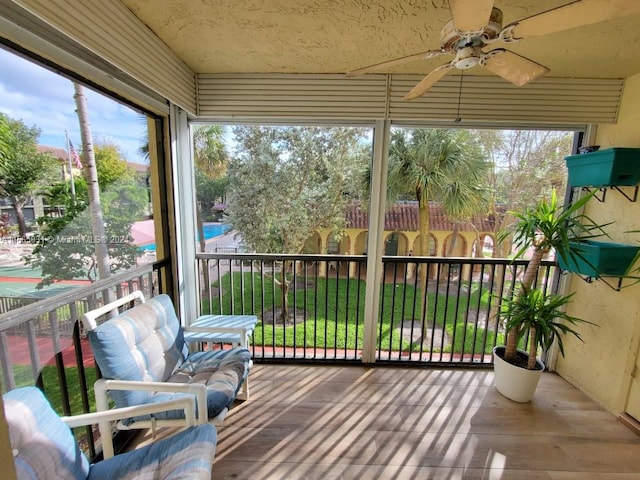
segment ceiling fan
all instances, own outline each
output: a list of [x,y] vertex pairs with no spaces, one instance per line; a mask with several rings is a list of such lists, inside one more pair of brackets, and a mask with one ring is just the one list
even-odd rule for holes
[[411,61],[429,59],[443,54],[454,55],[453,60],[434,69],[405,96],[402,100],[412,100],[425,94],[433,85],[454,68],[464,70],[477,66],[484,67],[515,85],[522,86],[539,78],[550,72],[548,68],[522,56],[502,48],[485,51],[484,48],[498,41],[509,43],[529,37],[538,36],[596,23],[623,16],[640,13],[640,0],[578,0],[563,6],[522,19],[502,27],[502,11],[494,6],[494,0],[448,0],[452,19],[443,26],[441,33],[440,49],[432,50],[398,58],[348,72],[346,76],[353,76],[376,71]]

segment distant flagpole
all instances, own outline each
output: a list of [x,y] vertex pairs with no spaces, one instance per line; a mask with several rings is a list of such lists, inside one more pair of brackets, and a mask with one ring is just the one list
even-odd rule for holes
[[71,144],[67,130],[65,130],[66,139],[67,147],[67,152],[69,172],[71,185],[71,190],[72,198],[76,198],[75,185],[74,180],[73,167],[71,151]]

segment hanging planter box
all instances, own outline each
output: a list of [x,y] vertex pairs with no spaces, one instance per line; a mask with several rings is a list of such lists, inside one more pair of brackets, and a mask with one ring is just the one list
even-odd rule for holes
[[636,246],[605,242],[599,242],[586,240],[579,242],[570,242],[570,252],[575,255],[569,257],[566,261],[558,255],[558,263],[561,269],[572,272],[581,274],[593,278],[597,278],[601,276],[622,276],[626,274],[640,250],[640,246]]
[[568,170],[568,180],[569,186],[591,186],[595,187],[614,186],[634,186],[640,182],[640,148],[611,148],[593,152],[565,157]]

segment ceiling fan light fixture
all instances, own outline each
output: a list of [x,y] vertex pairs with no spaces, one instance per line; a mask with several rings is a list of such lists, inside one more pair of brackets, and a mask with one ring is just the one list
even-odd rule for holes
[[459,50],[458,51],[455,58],[452,63],[457,68],[463,70],[475,67],[480,63],[483,54],[479,47],[466,47]]

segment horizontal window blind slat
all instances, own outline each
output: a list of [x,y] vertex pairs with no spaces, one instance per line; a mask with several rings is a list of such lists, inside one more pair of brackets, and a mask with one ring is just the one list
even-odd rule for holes
[[366,119],[387,118],[398,122],[421,120],[443,122],[453,121],[457,117],[458,107],[463,121],[495,123],[501,124],[509,122],[515,126],[550,124],[583,125],[591,123],[612,123],[616,121],[623,84],[622,79],[578,79],[544,78],[523,87],[517,87],[496,76],[464,77],[462,95],[459,100],[460,79],[454,76],[441,80],[425,96],[407,103],[401,99],[422,77],[418,75],[368,75],[352,78],[341,75],[284,74],[260,75],[236,74],[199,74],[197,78],[199,117],[212,119],[235,117],[239,119],[266,118],[313,118],[314,114],[324,118],[347,119]]

